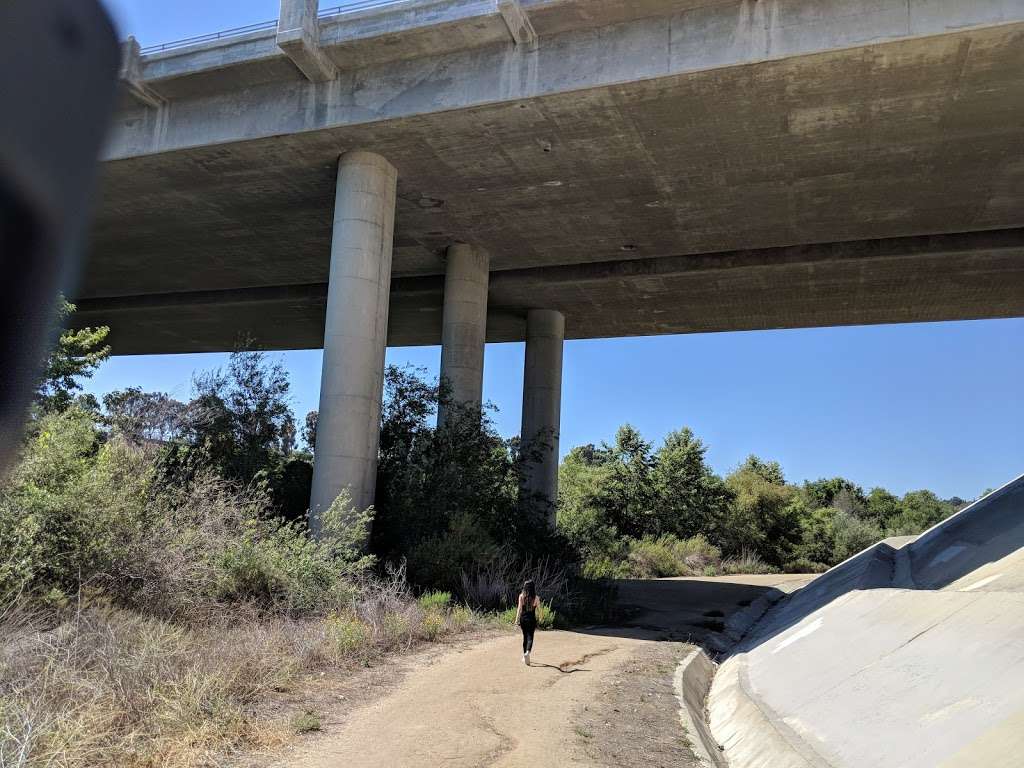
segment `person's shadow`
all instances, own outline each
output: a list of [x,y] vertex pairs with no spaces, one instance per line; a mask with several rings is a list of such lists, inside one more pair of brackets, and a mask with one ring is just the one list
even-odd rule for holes
[[563,674],[571,674],[577,672],[589,672],[593,670],[580,667],[570,668],[564,668],[570,665],[559,666],[543,663],[539,663],[531,662],[530,667],[545,668],[554,669]]

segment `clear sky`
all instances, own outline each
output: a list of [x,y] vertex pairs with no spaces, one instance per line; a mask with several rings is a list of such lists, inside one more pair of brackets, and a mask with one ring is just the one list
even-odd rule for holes
[[[575,445],[611,439],[618,425],[629,421],[649,439],[658,440],[673,429],[688,425],[709,445],[709,461],[718,472],[727,472],[751,453],[781,462],[788,478],[795,481],[842,474],[867,488],[879,485],[897,492],[929,487],[941,496],[973,497],[1024,472],[1024,319],[801,330],[566,342],[562,422],[562,453]],[[124,36],[134,34],[143,46],[272,19],[277,15],[278,0],[107,0]],[[129,386],[165,391],[183,400],[189,397],[192,371],[223,365],[224,354],[113,358],[87,386],[95,394]],[[496,425],[505,436],[519,432],[523,359],[523,344],[489,345],[485,365],[485,397],[497,406]],[[291,377],[295,412],[300,419],[318,404],[320,351],[279,353]],[[389,349],[388,362],[421,366],[436,378],[441,351],[435,348]]]

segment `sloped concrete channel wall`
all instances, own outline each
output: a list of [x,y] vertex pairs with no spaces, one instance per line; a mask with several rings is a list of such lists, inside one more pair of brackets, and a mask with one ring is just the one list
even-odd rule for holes
[[882,541],[830,570],[768,611],[717,670],[707,703],[713,749],[720,749],[733,768],[878,767],[943,768],[1017,766],[1024,751],[1024,475],[918,537]]
[[678,665],[674,680],[676,696],[680,706],[680,719],[685,734],[696,757],[707,768],[726,768],[727,762],[720,746],[710,730],[706,709],[706,705],[717,667],[712,657],[718,658],[734,647],[767,612],[775,604],[802,585],[797,582],[781,582],[774,585],[746,607],[730,615],[721,633],[712,635],[703,641],[705,647],[697,649]]

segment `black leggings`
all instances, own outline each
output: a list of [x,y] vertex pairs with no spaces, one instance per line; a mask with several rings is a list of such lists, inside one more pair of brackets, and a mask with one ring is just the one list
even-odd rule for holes
[[522,620],[520,624],[523,636],[523,652],[526,653],[532,651],[536,623],[532,621]]

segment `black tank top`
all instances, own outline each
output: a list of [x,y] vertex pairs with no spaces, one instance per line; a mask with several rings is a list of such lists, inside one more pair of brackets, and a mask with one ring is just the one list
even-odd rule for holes
[[523,597],[524,602],[520,621],[527,623],[536,623],[535,606],[534,604],[536,597],[530,599],[528,606],[526,596]]

